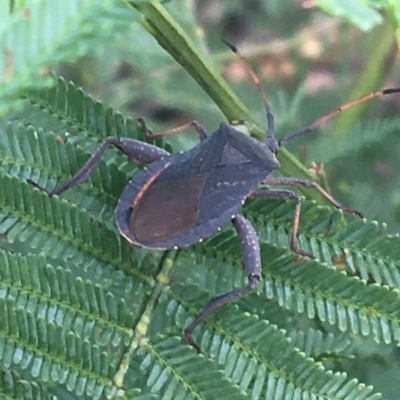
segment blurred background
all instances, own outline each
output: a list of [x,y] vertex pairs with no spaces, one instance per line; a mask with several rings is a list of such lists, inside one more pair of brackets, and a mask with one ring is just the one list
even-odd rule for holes
[[[393,27],[388,17],[370,31],[363,31],[347,20],[327,14],[308,0],[281,1],[273,0],[226,1],[216,0],[174,0],[165,2],[165,7],[180,23],[202,52],[207,55],[261,124],[266,125],[263,104],[241,63],[220,40],[224,38],[237,45],[259,74],[275,115],[278,138],[309,123],[342,103],[362,94],[382,88],[400,86],[398,50]],[[341,202],[363,212],[367,218],[387,223],[389,234],[400,232],[400,168],[397,161],[400,156],[400,94],[369,101],[337,116],[315,132],[290,144],[289,150],[314,172]],[[138,23],[126,33],[110,37],[96,56],[84,57],[76,64],[62,67],[62,74],[82,87],[96,98],[135,118],[139,116],[146,118],[153,131],[161,131],[193,119],[199,120],[211,133],[225,119],[210,99],[190,76],[156,42]],[[187,148],[197,142],[196,134],[189,132],[170,139],[176,147]],[[359,26],[368,28],[368,18],[355,14]]]

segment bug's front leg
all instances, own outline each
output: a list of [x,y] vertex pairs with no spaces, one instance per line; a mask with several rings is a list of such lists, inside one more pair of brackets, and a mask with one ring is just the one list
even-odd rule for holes
[[241,242],[243,259],[242,260],[243,266],[248,275],[248,282],[246,286],[221,295],[210,300],[203,310],[197,317],[185,330],[185,336],[188,343],[201,353],[201,348],[197,345],[192,336],[192,333],[199,324],[212,313],[223,306],[237,299],[242,297],[254,289],[258,284],[261,278],[261,265],[260,248],[256,231],[249,221],[240,214],[238,214],[234,217],[233,222]]
[[134,139],[114,137],[107,137],[83,166],[75,175],[55,189],[51,191],[48,191],[32,180],[28,179],[28,183],[37,188],[47,193],[50,197],[54,195],[59,195],[68,189],[88,179],[93,170],[97,165],[106,149],[111,145],[115,146],[135,162],[139,164],[146,163],[151,163],[169,155],[167,151],[156,146],[143,142]]
[[190,121],[184,124],[179,126],[157,134],[153,134],[147,126],[146,121],[142,118],[138,118],[137,120],[142,126],[142,128],[147,138],[154,140],[178,133],[180,133],[192,127],[196,130],[196,131],[201,142],[202,141],[208,138],[208,134],[206,130],[200,123],[195,120]]

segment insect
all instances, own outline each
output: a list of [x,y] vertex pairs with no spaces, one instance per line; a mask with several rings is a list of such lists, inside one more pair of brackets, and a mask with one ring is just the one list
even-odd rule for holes
[[400,88],[386,89],[362,96],[324,115],[308,126],[301,128],[279,140],[274,137],[274,119],[269,103],[256,74],[247,60],[236,47],[227,43],[231,50],[242,60],[263,100],[267,119],[267,134],[263,140],[257,140],[239,131],[232,125],[225,122],[210,136],[196,120],[159,134],[153,134],[147,127],[143,119],[138,119],[147,137],[154,139],[164,137],[192,127],[197,131],[200,142],[190,150],[172,154],[154,145],[128,138],[110,137],[105,139],[81,169],[71,178],[52,191],[48,191],[33,181],[28,181],[34,186],[52,196],[61,194],[71,187],[87,179],[96,166],[105,150],[112,144],[136,163],[149,165],[131,179],[123,191],[116,207],[115,218],[120,233],[131,245],[159,250],[183,248],[194,244],[213,235],[222,227],[232,222],[241,242],[243,266],[248,276],[248,284],[210,300],[203,310],[185,330],[186,341],[201,353],[192,335],[195,328],[214,311],[252,291],[258,284],[261,278],[261,267],[260,248],[256,232],[250,222],[240,212],[246,198],[282,199],[295,201],[294,221],[290,241],[291,250],[301,256],[313,257],[313,255],[299,248],[297,242],[301,202],[301,197],[292,190],[259,188],[260,184],[315,188],[334,206],[345,212],[362,216],[359,212],[343,206],[315,182],[300,178],[282,177],[271,177],[270,174],[280,166],[276,156],[280,148],[290,141],[313,130],[327,120],[345,109],[371,98],[400,92]]

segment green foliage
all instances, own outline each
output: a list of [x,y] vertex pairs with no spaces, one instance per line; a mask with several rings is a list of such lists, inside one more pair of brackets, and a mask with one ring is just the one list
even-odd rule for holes
[[382,24],[384,21],[380,13],[383,10],[392,17],[392,21],[399,27],[400,23],[400,15],[398,6],[395,1],[381,0],[377,1],[373,0],[368,1],[360,0],[317,0],[316,4],[322,8],[326,12],[332,15],[339,16],[348,20],[353,24],[361,29],[366,31],[369,30],[376,25]]
[[[227,394],[240,398],[269,396],[298,395],[313,392],[333,398],[345,392],[349,399],[361,390],[370,393],[370,388],[323,369],[293,346],[285,333],[256,316],[265,306],[265,299],[275,299],[281,307],[357,335],[372,336],[375,340],[389,343],[400,338],[400,298],[395,288],[399,287],[398,264],[398,238],[388,238],[376,223],[358,221],[341,228],[341,214],[307,201],[303,207],[301,245],[318,256],[320,261],[303,260],[300,264],[288,252],[288,239],[294,211],[293,204],[273,201],[251,201],[245,208],[246,215],[253,221],[260,236],[264,266],[264,280],[249,313],[231,306],[208,319],[196,332],[196,338],[208,358],[201,357],[178,339],[187,323],[201,310],[207,298],[244,283],[245,277],[240,267],[240,245],[233,231],[228,229],[195,248],[196,260],[191,249],[180,252],[177,262],[176,276],[188,276],[188,265],[193,273],[193,284],[176,284],[163,294],[153,316],[150,299],[158,298],[161,282],[167,283],[160,268],[166,261],[159,254],[131,248],[119,235],[112,220],[112,212],[120,191],[131,175],[117,168],[123,157],[111,151],[88,181],[64,196],[51,198],[28,185],[25,180],[30,178],[49,188],[73,174],[90,154],[92,146],[75,144],[74,133],[60,141],[58,135],[46,130],[47,121],[52,126],[55,117],[63,121],[64,130],[82,135],[78,130],[84,130],[87,142],[101,139],[108,133],[131,137],[139,134],[133,122],[93,101],[80,90],[59,80],[57,87],[46,92],[28,92],[21,120],[40,105],[40,130],[31,125],[11,124],[1,134],[1,150],[0,191],[2,248],[9,251],[1,253],[1,281],[7,295],[2,299],[3,319],[0,325],[3,341],[3,368],[18,366],[42,382],[54,366],[58,372],[51,375],[51,382],[61,383],[72,392],[95,397],[120,391],[121,384],[166,396],[173,392],[176,399],[196,392],[200,398],[225,398]],[[335,255],[345,254],[349,271],[367,279],[371,274],[377,283],[371,286],[356,277],[350,278],[333,267]],[[124,357],[139,346],[133,362],[138,364],[138,371],[123,381]],[[323,353],[341,354],[328,347]],[[80,377],[66,379],[66,371]],[[137,169],[129,163],[130,173]],[[149,336],[145,335],[150,319]]]
[[331,0],[318,0],[317,3],[320,7],[330,14],[346,18],[361,29],[366,30],[370,30],[375,25],[383,23],[383,19],[379,12],[376,2],[368,2],[356,0],[349,1]]
[[16,398],[38,400],[51,399],[46,390],[35,382],[30,382],[21,379],[17,373],[11,371],[0,370],[0,379],[1,383],[0,388],[0,392],[3,398]]
[[364,148],[385,141],[390,134],[396,133],[396,132],[400,123],[400,118],[387,118],[370,122],[365,126],[359,123],[354,126],[352,130],[346,133],[346,137],[339,141],[337,137],[327,135],[322,137],[315,143],[310,145],[309,149],[311,158],[316,158],[317,156],[325,160],[326,164],[338,158],[353,157]]
[[120,32],[139,15],[132,10],[125,7],[116,0],[106,0],[101,2],[94,0],[72,0],[67,2],[60,0],[30,0],[23,2],[18,2],[13,10],[12,2],[3,1],[0,10],[1,19],[0,24],[0,69],[2,76],[0,87],[0,115],[4,115],[10,108],[20,104],[18,100],[22,90],[33,87],[39,88],[53,84],[46,71],[51,65],[61,62],[72,62],[94,50],[112,34]]
[[[394,347],[400,338],[400,238],[386,234],[384,225],[351,217],[345,225],[343,213],[309,200],[303,201],[299,240],[301,247],[315,254],[316,260],[300,259],[289,252],[289,237],[293,224],[294,206],[291,202],[256,200],[246,202],[244,213],[253,223],[260,238],[263,267],[262,282],[254,293],[210,316],[193,334],[205,353],[199,356],[182,338],[183,330],[212,297],[244,285],[246,277],[241,267],[240,242],[230,226],[211,238],[188,249],[161,253],[130,247],[120,235],[113,219],[114,210],[122,189],[139,168],[114,149],[109,149],[89,179],[61,196],[49,197],[26,183],[29,178],[50,190],[76,173],[104,138],[111,135],[145,140],[140,127],[135,121],[93,99],[83,90],[61,78],[51,78],[53,86],[44,88],[38,77],[38,68],[56,59],[70,61],[99,45],[111,28],[117,30],[138,14],[116,2],[87,2],[73,10],[73,4],[38,2],[44,14],[32,13],[36,35],[21,20],[24,10],[15,10],[6,28],[8,37],[32,35],[32,43],[43,41],[42,50],[35,47],[21,62],[5,90],[8,110],[18,99],[19,106],[0,127],[0,306],[0,392],[11,399],[72,398],[199,399],[378,399],[382,397],[369,385],[344,372],[348,359],[362,353],[360,343],[375,342]],[[362,146],[358,138],[361,130],[370,143],[377,143],[377,132],[388,134],[396,128],[398,120],[388,119],[363,125],[350,136],[350,151],[355,152]],[[141,21],[148,29],[157,27],[156,37],[165,34],[164,45],[172,46],[169,35],[181,35],[169,18],[165,17],[157,26],[157,19]],[[337,141],[315,145],[313,152],[335,146],[341,157],[348,155]],[[159,5],[136,5],[149,18],[157,18]],[[46,32],[37,25],[38,14],[48,21],[52,42],[43,39]],[[57,23],[50,11],[57,4],[66,17]],[[190,39],[180,36],[174,52],[181,52]],[[213,73],[195,63],[193,68],[198,75]],[[176,147],[158,140],[158,145],[172,151]],[[227,90],[222,83],[216,94],[216,100]],[[13,31],[14,16],[20,32]]]

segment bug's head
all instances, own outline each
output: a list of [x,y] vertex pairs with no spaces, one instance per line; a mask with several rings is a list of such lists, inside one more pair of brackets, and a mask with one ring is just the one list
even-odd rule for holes
[[272,137],[268,136],[261,140],[266,144],[273,154],[277,155],[279,148],[281,147],[278,140],[275,139],[275,137],[271,136]]

